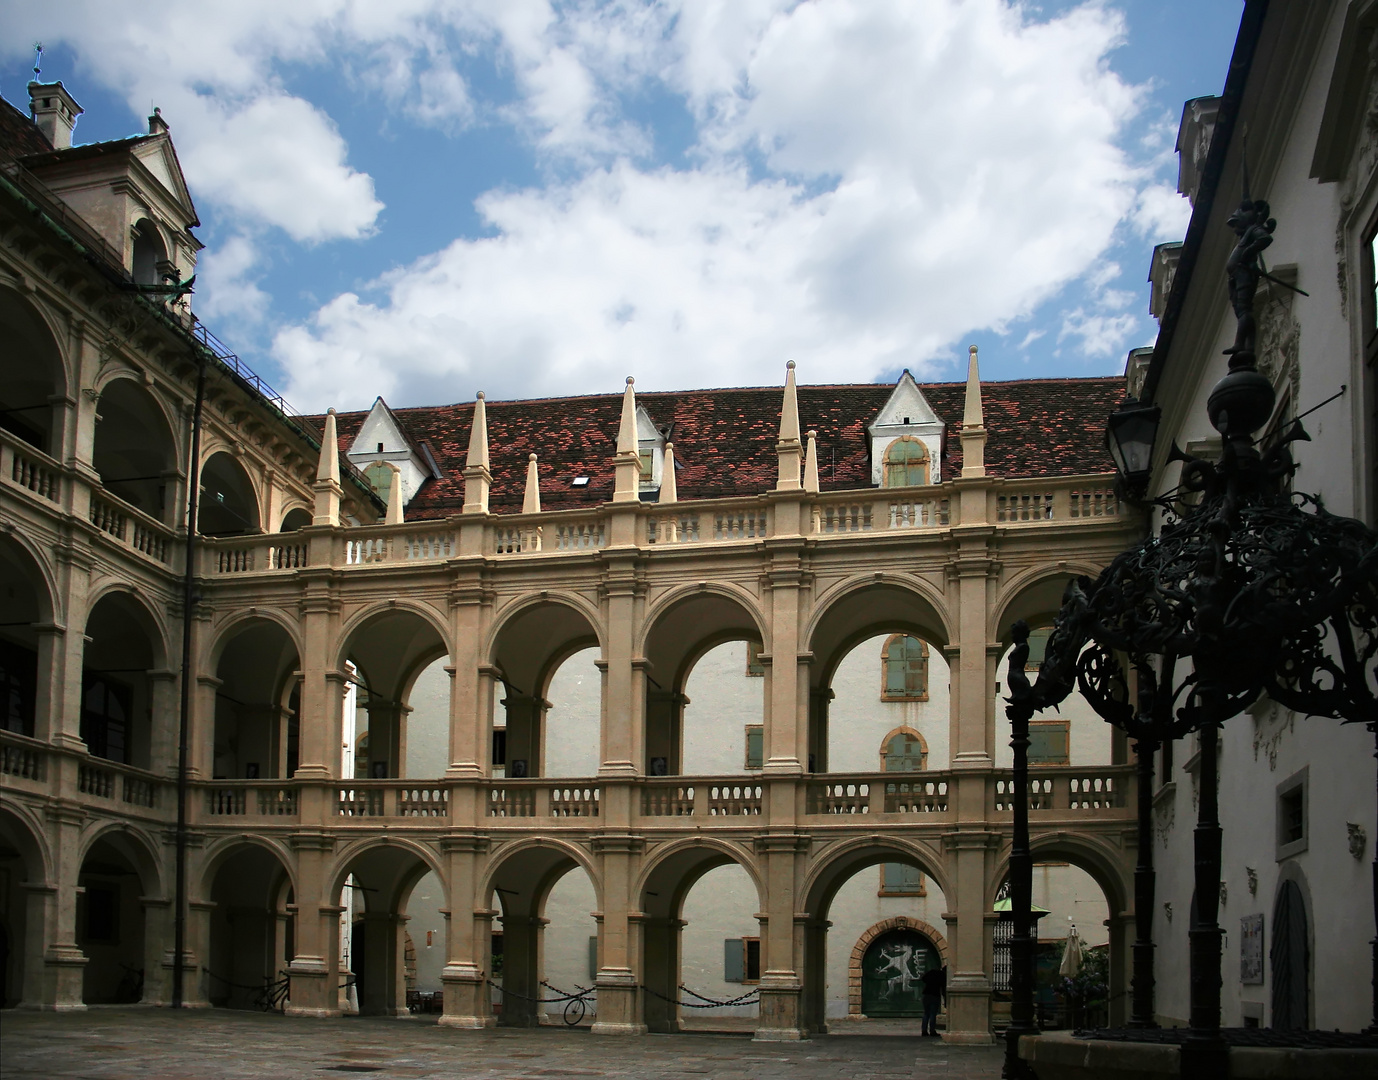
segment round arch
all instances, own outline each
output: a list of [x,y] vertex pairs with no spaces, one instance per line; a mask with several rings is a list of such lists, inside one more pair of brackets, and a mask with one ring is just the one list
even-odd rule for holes
[[330,884],[326,896],[337,897],[352,874],[357,877],[370,872],[381,875],[380,879],[389,882],[389,888],[368,887],[373,896],[365,895],[365,904],[368,910],[397,911],[413,886],[428,872],[434,872],[440,880],[448,901],[448,887],[438,855],[426,844],[406,838],[389,836],[377,838],[362,838],[349,844],[335,857],[325,875]]
[[528,878],[535,874],[539,885],[530,891],[530,905],[537,914],[554,882],[575,867],[582,868],[593,885],[598,904],[602,906],[603,884],[593,860],[580,845],[553,837],[537,837],[510,842],[494,852],[480,881],[476,896],[487,904],[495,891],[506,888],[501,882],[516,883],[518,878]]
[[145,214],[134,223],[131,230],[131,257],[132,275],[136,283],[142,285],[161,285],[159,264],[168,261],[168,249],[157,223]]
[[112,495],[167,525],[175,519],[177,510],[176,483],[179,473],[178,443],[174,434],[180,427],[169,417],[166,405],[127,372],[115,372],[99,387],[98,416],[92,451],[92,466],[100,476],[102,485]]
[[497,663],[503,639],[513,631],[515,625],[536,610],[545,607],[565,608],[584,619],[592,633],[592,642],[602,651],[607,651],[600,614],[597,607],[578,594],[562,590],[549,590],[516,598],[501,608],[488,632],[481,654],[488,657],[490,663]]
[[851,952],[848,962],[848,1015],[859,1018],[862,1014],[862,998],[863,960],[868,949],[876,939],[897,930],[910,930],[915,931],[931,941],[937,950],[942,966],[950,966],[950,951],[946,938],[936,928],[926,921],[905,915],[888,917],[876,923],[861,934]]
[[153,661],[155,666],[166,666],[169,653],[168,643],[170,636],[167,626],[146,594],[138,586],[123,582],[110,581],[100,586],[88,598],[85,625],[90,637],[90,621],[97,609],[103,604],[115,603],[131,616],[139,627],[146,634],[153,649]]
[[0,427],[52,457],[60,458],[63,422],[70,381],[66,357],[60,343],[64,337],[50,321],[45,311],[12,288],[0,285],[0,338],[7,343],[0,360]]
[[930,877],[952,905],[955,898],[941,855],[924,842],[877,834],[833,843],[824,848],[812,861],[807,871],[801,892],[805,900],[805,909],[812,918],[823,919],[838,889],[857,873],[871,866],[887,863],[904,863],[915,867]]
[[30,881],[36,884],[45,885],[54,881],[55,870],[52,855],[42,823],[29,805],[16,801],[8,801],[0,806],[0,835],[11,841],[23,862]]
[[[1034,862],[1065,862],[1086,872],[1101,890],[1113,917],[1126,913],[1132,909],[1133,884],[1132,880],[1133,866],[1125,863],[1126,856],[1108,844],[1096,838],[1056,831],[1056,833],[1031,833],[1030,848]],[[992,910],[998,893],[1009,873],[1010,844],[1006,843],[1000,849],[995,873],[988,886],[985,901],[986,910]]]
[[280,609],[252,607],[226,614],[212,629],[204,656],[206,670],[214,670],[219,664],[226,648],[237,636],[259,623],[270,624],[284,632],[300,656],[303,645],[298,624]]
[[313,521],[314,513],[313,509],[302,505],[296,505],[286,510],[281,519],[277,531],[285,533],[295,531],[310,526]]
[[213,451],[204,458],[200,472],[201,495],[198,505],[198,532],[209,537],[218,537],[256,534],[262,531],[259,493],[245,468],[233,453],[222,449]]
[[145,831],[127,822],[102,822],[88,827],[81,840],[79,864],[84,862],[98,844],[106,843],[124,855],[139,873],[144,895],[153,898],[163,896],[163,880],[157,844]]
[[168,750],[171,741],[155,737],[154,723],[166,723],[166,712],[154,708],[155,673],[167,670],[169,652],[163,626],[137,589],[117,583],[97,591],[83,621],[85,643],[82,655],[82,693],[79,731],[91,755],[149,770],[159,770],[171,762],[154,759],[154,749]]
[[840,660],[857,644],[871,637],[902,633],[917,637],[941,648],[949,644],[951,623],[944,598],[931,583],[918,576],[883,573],[851,578],[834,586],[817,599],[803,637],[815,657],[813,686],[827,686]]
[[195,880],[198,886],[197,897],[203,901],[209,900],[217,876],[228,860],[241,853],[247,848],[261,850],[276,860],[287,879],[290,889],[295,893],[297,886],[295,862],[290,849],[271,837],[249,833],[215,839],[206,850]]
[[[698,597],[716,597],[730,602],[746,614],[752,634],[748,635],[761,642],[763,648],[768,652],[770,645],[769,628],[756,596],[747,590],[730,582],[698,582],[670,589],[654,601],[643,619],[640,634],[633,646],[636,655],[647,655],[652,637],[668,615],[679,606]],[[736,632],[749,627],[745,621],[733,627]],[[720,636],[718,642],[736,639],[731,636]]]
[[336,670],[342,670],[346,662],[351,659],[351,650],[355,648],[361,631],[367,630],[373,624],[393,617],[411,615],[422,621],[439,640],[446,655],[454,655],[449,636],[449,629],[441,615],[428,605],[405,599],[392,599],[358,609],[349,616],[340,629],[338,637],[339,644],[335,658]]
[[1011,642],[1010,629],[1015,621],[1022,619],[1032,627],[1052,625],[1061,607],[1063,595],[1068,584],[1083,575],[1094,580],[1102,569],[1089,563],[1066,561],[1056,567],[1038,566],[1028,568],[1014,575],[998,592],[992,605],[989,627],[991,638],[1007,645]]
[[41,582],[42,588],[33,589],[37,606],[37,620],[46,623],[62,624],[61,595],[53,570],[40,548],[20,529],[0,531],[0,574]]

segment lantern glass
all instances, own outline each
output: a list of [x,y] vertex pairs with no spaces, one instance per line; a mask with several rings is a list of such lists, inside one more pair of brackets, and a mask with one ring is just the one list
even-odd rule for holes
[[1157,406],[1142,406],[1130,399],[1110,416],[1107,423],[1107,445],[1120,476],[1127,482],[1141,483],[1147,480],[1151,469],[1153,450],[1162,410]]

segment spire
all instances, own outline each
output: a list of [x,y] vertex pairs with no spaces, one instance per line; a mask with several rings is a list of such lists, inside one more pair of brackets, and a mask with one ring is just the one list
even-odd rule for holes
[[637,410],[633,377],[628,375],[624,392],[620,422],[616,446],[614,502],[638,501],[641,466],[639,454],[639,443],[636,416]]
[[333,408],[327,411],[317,473],[317,480],[332,480],[338,483],[340,479],[336,413]]
[[986,431],[984,424],[978,361],[978,347],[972,344],[969,349],[969,364],[961,439],[963,458],[962,477],[980,477],[986,474],[984,464],[984,451],[986,440]]
[[675,470],[674,444],[667,441],[664,452],[662,480],[658,496],[658,502],[662,504],[671,504],[677,502],[677,486]]
[[801,445],[796,386],[795,361],[791,359],[787,363],[787,371],[782,406],[779,435],[777,445],[778,469],[776,490],[799,490],[803,449]]
[[338,526],[340,522],[339,510],[342,493],[340,481],[339,451],[337,433],[336,413],[333,408],[328,411],[325,422],[316,481],[314,485],[315,497],[315,506],[312,525]]
[[476,396],[467,457],[466,467],[480,466],[486,469],[490,468],[486,416],[485,395],[483,391],[479,391]]
[[480,390],[476,396],[466,466],[464,470],[465,492],[463,513],[487,513],[489,493],[492,478],[489,466],[488,439],[486,417],[485,394]]
[[525,490],[522,513],[527,514],[536,514],[541,512],[538,464],[538,454],[530,453],[528,461]]
[[806,492],[818,493],[820,489],[818,472],[816,434],[816,430],[810,430],[807,434],[803,487]]
[[385,522],[390,525],[402,524],[404,520],[404,504],[402,490],[400,469],[394,467],[391,471],[387,501],[387,510]]
[[972,344],[969,348],[969,365],[967,378],[963,425],[965,427],[983,427],[983,413],[978,362],[978,347]]

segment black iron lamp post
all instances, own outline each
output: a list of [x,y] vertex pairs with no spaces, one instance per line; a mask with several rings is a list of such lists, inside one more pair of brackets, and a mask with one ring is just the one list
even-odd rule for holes
[[[1221,725],[1253,704],[1264,691],[1292,711],[1378,726],[1374,662],[1378,652],[1378,535],[1359,522],[1329,515],[1314,497],[1290,493],[1291,442],[1308,437],[1295,420],[1265,455],[1252,437],[1271,418],[1276,400],[1271,382],[1256,369],[1252,304],[1261,269],[1260,255],[1276,228],[1265,203],[1246,196],[1230,222],[1238,238],[1227,265],[1238,330],[1227,373],[1211,391],[1206,411],[1223,444],[1218,463],[1191,457],[1174,447],[1168,461],[1183,463],[1178,497],[1154,500],[1168,515],[1159,533],[1114,560],[1094,583],[1082,578],[1069,584],[1036,684],[1024,677],[1020,642],[1028,630],[1016,627],[1008,709],[1015,748],[1015,799],[1011,886],[1016,935],[1011,950],[1012,1021],[1005,1076],[1029,1075],[1017,1055],[1017,1038],[1032,1031],[1032,949],[1020,939],[1031,891],[1027,804],[1027,723],[1032,713],[1058,703],[1077,687],[1100,715],[1135,738],[1139,757],[1139,865],[1136,871],[1133,1027],[1153,1026],[1151,807],[1152,751],[1164,741],[1197,733],[1198,819],[1194,835],[1195,899],[1190,935],[1190,1023],[1182,1048],[1183,1077],[1227,1076],[1229,1051],[1221,1035],[1221,930],[1218,923],[1222,837],[1218,809],[1218,741]],[[1158,414],[1156,407],[1128,402],[1111,418],[1107,438],[1125,493],[1146,492]],[[1378,941],[1375,937],[1375,1022],[1378,1027]],[[1375,917],[1378,921],[1378,863],[1375,859]]]

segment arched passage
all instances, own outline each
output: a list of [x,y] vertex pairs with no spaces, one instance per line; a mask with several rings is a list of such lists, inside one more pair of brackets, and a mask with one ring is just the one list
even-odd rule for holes
[[929,847],[878,836],[847,843],[823,852],[808,878],[805,897],[803,1007],[806,1026],[812,1031],[823,1032],[829,1019],[863,1015],[862,1002],[869,978],[871,997],[883,1003],[882,1015],[922,1020],[921,976],[933,962],[948,960],[947,945],[937,930],[949,905],[939,858]]
[[0,288],[0,338],[6,345],[0,352],[0,428],[50,456],[60,458],[66,379],[60,353],[48,326],[26,301],[10,289]]
[[0,537],[0,589],[5,615],[0,621],[0,729],[32,737],[36,734],[41,667],[45,674],[51,669],[53,636],[39,633],[39,627],[52,621],[52,607],[47,584],[37,564],[29,552],[8,537]]
[[435,621],[409,608],[391,606],[364,619],[349,634],[342,651],[341,668],[352,665],[356,692],[352,713],[347,699],[344,719],[346,743],[354,747],[355,777],[384,778],[401,776],[407,757],[407,721],[410,710],[409,697],[419,675],[436,660],[450,655],[450,651]]
[[212,773],[216,779],[289,778],[296,770],[299,735],[298,651],[292,637],[280,623],[260,617],[236,624],[221,648],[215,671],[219,684],[216,689]]
[[281,522],[279,531],[284,532],[294,531],[312,525],[313,516],[310,510],[300,507],[296,507],[286,513]]
[[[577,905],[588,902],[590,895],[597,906],[597,884],[583,859],[567,845],[537,841],[504,855],[489,874],[488,909],[500,911],[500,924],[487,935],[487,968],[502,986],[499,1023],[505,1026],[533,1026],[539,1023],[542,1006],[535,1000],[549,996],[541,984],[548,980],[567,992],[577,985],[591,985],[586,967],[597,965],[597,943],[590,957],[587,941],[597,933],[592,907],[579,911]],[[546,941],[552,919],[557,920],[558,939]],[[577,963],[581,938],[584,946],[584,964]],[[569,981],[561,986],[552,976]]]
[[[642,920],[642,982],[647,989],[642,999],[644,1021],[650,1031],[671,1032],[680,1030],[679,988],[692,968],[699,985],[691,988],[701,992],[719,990],[707,976],[722,963],[723,983],[735,978],[737,994],[748,991],[753,960],[756,977],[770,965],[766,943],[757,926],[744,926],[744,912],[754,924],[754,912],[766,909],[760,882],[750,858],[738,848],[724,843],[693,842],[675,846],[652,865],[643,877],[640,889]],[[714,904],[686,912],[686,902],[697,884],[714,874]],[[687,914],[695,914],[709,924],[706,940],[701,933],[686,938]],[[686,944],[698,946],[686,961]],[[730,948],[728,942],[740,942],[740,950]],[[730,866],[738,873],[719,873]],[[716,951],[721,937],[723,952]]]
[[111,592],[100,598],[87,617],[83,670],[81,735],[91,755],[149,770],[163,763],[170,750],[168,724],[168,682],[154,677],[166,668],[165,651],[157,622],[140,600],[125,592]]
[[[864,746],[866,758],[877,759],[879,734],[899,726],[918,727],[930,743],[944,745],[950,710],[945,711],[949,679],[942,651],[947,642],[946,623],[938,610],[917,587],[903,582],[883,580],[864,583],[841,591],[825,604],[815,619],[808,643],[814,658],[810,670],[808,752],[810,772],[849,771],[857,767],[855,747]],[[847,756],[835,764],[831,757],[842,741],[833,739],[831,729],[838,690],[835,683],[847,693],[839,717],[849,728],[866,730],[868,738],[846,738]],[[891,668],[909,663],[907,639],[919,644],[913,648],[926,664],[923,693],[915,683],[907,694],[905,677],[896,686]],[[878,765],[866,763],[865,771],[875,770]]]
[[[1131,926],[1132,869],[1113,852],[1095,841],[1062,834],[1035,834],[1030,838],[1033,858],[1032,905],[1040,914],[1035,921],[1036,957],[1036,1003],[1041,1024],[1050,1028],[1067,1022],[1066,1001],[1055,993],[1056,973],[1064,946],[1073,926],[1085,950],[1100,950],[1108,967],[1108,1014],[1090,1018],[1090,1026],[1121,1023],[1126,1015],[1129,978],[1129,941]],[[997,1016],[1008,1010],[1008,931],[997,928],[993,941],[994,1007]],[[1008,909],[997,901],[1007,897],[1008,852],[1006,848],[996,880],[1002,885],[990,899],[991,908],[1000,911]],[[1080,1024],[1088,1024],[1087,1018],[1076,1018]]]
[[545,720],[551,704],[547,696],[552,677],[565,661],[581,651],[601,645],[597,632],[587,614],[570,602],[551,598],[521,608],[503,622],[495,637],[491,656],[501,684],[501,718],[495,721],[493,763],[494,771],[512,777],[545,775],[546,764],[543,758]]
[[238,843],[220,851],[208,871],[203,892],[211,902],[208,934],[206,995],[213,1006],[248,1009],[260,1007],[263,988],[280,978],[295,952],[294,896],[287,868],[277,854],[260,844]]
[[118,378],[106,385],[99,399],[92,462],[106,491],[159,521],[170,524],[176,513],[175,480],[178,472],[176,445],[163,412],[148,390],[128,378]]
[[88,1004],[139,1002],[157,982],[162,927],[155,922],[164,918],[164,906],[156,902],[145,907],[144,899],[157,900],[161,892],[156,872],[156,862],[146,846],[126,831],[110,830],[100,835],[86,850],[78,879],[79,891],[76,910],[76,941],[88,960],[83,973],[83,1001]]
[[24,817],[0,805],[0,1007],[11,1007],[21,1004],[37,1004],[41,997],[42,958],[47,939],[47,912],[48,894],[40,887],[48,883],[48,866],[41,834]]
[[210,456],[202,467],[200,500],[198,506],[198,531],[203,535],[213,537],[242,535],[260,532],[258,499],[251,481],[240,462],[230,453],[222,451]]
[[134,225],[132,240],[132,269],[135,282],[142,285],[154,285],[162,283],[161,267],[167,263],[167,251],[156,224],[147,218],[142,218]]
[[600,653],[597,648],[589,647],[572,654],[555,669],[548,682],[545,696],[550,703],[544,726],[544,746],[541,754],[542,775],[554,777],[591,777],[597,774],[600,765],[599,742],[602,679],[596,663]]
[[328,895],[339,898],[340,918],[339,983],[346,983],[351,974],[359,1013],[367,1015],[407,1016],[407,906],[414,888],[438,866],[432,855],[415,844],[373,842],[341,856]]
[[[729,725],[733,730],[695,731],[696,767],[702,772],[739,773],[745,770],[748,737],[744,724],[762,725],[760,704],[751,717],[741,703],[746,699],[758,703],[768,691],[769,675],[760,663],[761,690],[735,682],[744,677],[763,645],[762,625],[743,600],[721,591],[704,588],[674,601],[653,615],[645,638],[644,655],[648,663],[645,712],[645,769],[648,775],[677,775],[686,772],[686,707],[693,701],[686,692],[691,673],[698,667],[704,674],[699,681],[707,695],[732,702],[736,716],[717,710],[695,718],[706,724]],[[741,655],[741,676],[722,669],[723,661],[733,662]],[[763,759],[771,753],[762,731],[760,755]],[[733,650],[722,648],[729,643],[744,643]]]

